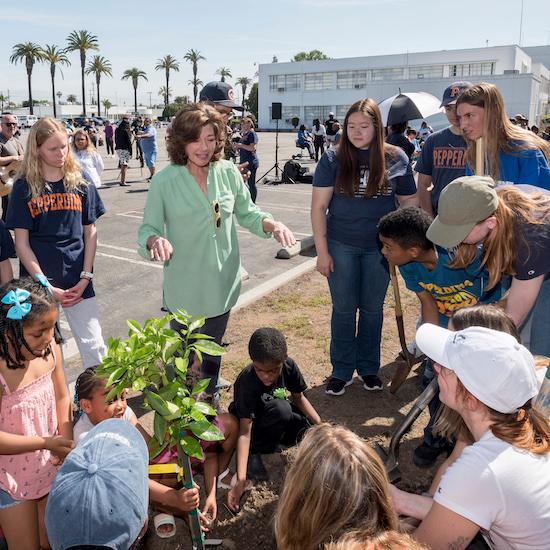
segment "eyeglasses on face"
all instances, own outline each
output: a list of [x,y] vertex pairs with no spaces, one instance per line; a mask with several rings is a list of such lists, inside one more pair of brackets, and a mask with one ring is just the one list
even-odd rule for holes
[[215,199],[212,204],[214,215],[216,229],[219,229],[221,226],[221,214],[219,200]]
[[2,122],[1,124],[5,126],[17,127],[17,122]]

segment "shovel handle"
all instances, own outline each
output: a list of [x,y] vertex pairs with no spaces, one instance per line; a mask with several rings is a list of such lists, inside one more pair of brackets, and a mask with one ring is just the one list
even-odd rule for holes
[[394,264],[390,262],[389,265],[390,276],[391,280],[394,298],[395,304],[395,316],[402,316],[402,310],[400,293],[398,280],[397,278],[396,269]]

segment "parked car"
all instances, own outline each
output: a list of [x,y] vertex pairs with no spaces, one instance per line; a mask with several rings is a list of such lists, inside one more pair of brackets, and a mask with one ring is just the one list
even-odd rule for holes
[[18,115],[17,118],[19,127],[22,128],[29,128],[33,126],[38,120],[38,117],[34,115]]

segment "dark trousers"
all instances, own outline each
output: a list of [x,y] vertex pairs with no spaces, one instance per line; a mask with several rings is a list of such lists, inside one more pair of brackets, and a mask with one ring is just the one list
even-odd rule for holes
[[257,198],[256,175],[258,166],[253,164],[252,166],[249,166],[250,176],[248,180],[248,185],[252,201],[255,203]]
[[2,205],[2,211],[1,220],[5,222],[7,214],[8,207],[9,201],[9,195],[4,195],[6,196],[3,196],[1,201]]
[[114,154],[114,146],[113,139],[111,138],[106,138],[105,140],[107,152],[107,154]]
[[324,147],[325,141],[324,136],[319,136],[315,135],[314,138],[315,160],[318,161],[320,157],[324,154]]
[[[210,382],[206,391],[209,395],[215,393],[218,383],[218,379],[221,366],[221,357],[203,354],[203,359],[200,374],[202,379],[206,378],[210,378]],[[199,333],[211,336],[217,344],[221,345],[223,337],[225,333],[229,318],[230,310],[222,315],[206,319],[205,324],[197,330]],[[174,321],[170,321],[170,327],[174,330],[181,331],[182,325]],[[194,358],[190,357],[190,366]]]
[[288,400],[273,398],[270,394],[262,397],[262,406],[253,420],[250,452],[266,454],[275,452],[279,444],[291,446],[299,442],[310,425],[305,416],[293,405]]

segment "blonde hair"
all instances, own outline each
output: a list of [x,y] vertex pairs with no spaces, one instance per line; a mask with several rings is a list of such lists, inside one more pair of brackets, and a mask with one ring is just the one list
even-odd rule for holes
[[[493,84],[483,82],[462,92],[455,103],[457,107],[463,103],[484,108],[484,122],[483,135],[485,139],[486,151],[486,157],[489,163],[490,175],[496,180],[500,180],[499,152],[503,151],[509,154],[518,154],[521,150],[540,149],[550,164],[550,143],[528,130],[515,125],[510,121],[505,108],[503,98],[497,87]],[[464,137],[467,143],[467,162],[472,167],[476,165],[476,150],[475,141],[470,139],[465,135]]]
[[[28,138],[23,162],[17,176],[25,178],[29,186],[32,198],[38,198],[42,193],[46,184],[46,181],[42,172],[42,162],[39,155],[39,148],[51,137],[58,132],[64,136],[67,135],[65,128],[60,122],[51,117],[44,117],[34,124],[31,129]],[[66,191],[73,191],[82,186],[88,185],[82,176],[81,170],[73,155],[70,147],[67,147],[67,155],[62,169],[63,175],[63,180]]]
[[[516,242],[517,228],[514,224],[518,221],[528,224],[543,224],[548,223],[550,214],[550,197],[542,193],[527,194],[511,186],[503,186],[496,190],[499,199],[497,209],[492,215],[496,220],[496,226],[487,236],[484,242],[482,264],[488,271],[489,275],[487,290],[493,289],[501,279],[503,273],[515,275],[513,264],[517,256]],[[449,265],[453,268],[465,268],[472,263],[477,253],[477,245],[462,243],[457,247],[455,256]],[[519,235],[526,247],[530,246],[523,235]]]
[[336,541],[325,544],[321,550],[428,550],[428,548],[407,534],[394,531],[385,531],[373,537],[366,535],[360,531],[351,531]]
[[84,150],[88,152],[96,151],[92,143],[89,134],[85,130],[81,129],[77,129],[73,135],[73,139],[72,144],[73,150],[77,152],[81,150],[76,145],[77,138],[80,136],[84,136],[86,138],[87,144]]
[[275,534],[279,550],[317,550],[321,544],[337,539],[350,529],[358,529],[369,535],[396,528],[397,521],[389,491],[389,483],[383,464],[370,446],[360,437],[344,427],[324,423],[309,429],[298,447],[296,454],[287,474],[275,517]]
[[[455,311],[451,319],[453,330],[458,331],[473,326],[485,327],[507,333],[513,335],[521,344],[521,339],[517,328],[512,319],[507,315],[503,309],[491,304],[483,304],[464,308]],[[454,438],[460,438],[470,444],[474,443],[474,438],[464,421],[458,412],[441,403],[438,409],[433,429],[434,434],[442,436],[450,440]]]

